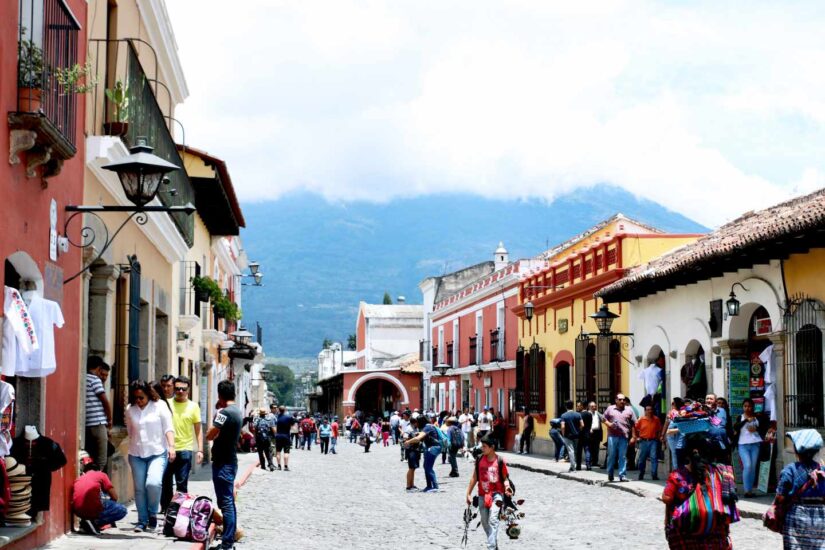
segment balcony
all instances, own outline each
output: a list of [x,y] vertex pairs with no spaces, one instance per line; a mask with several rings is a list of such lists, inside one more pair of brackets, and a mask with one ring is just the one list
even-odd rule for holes
[[[120,137],[128,148],[135,145],[138,138],[146,138],[154,154],[182,168],[168,174],[168,184],[161,186],[157,196],[163,206],[181,206],[196,202],[194,190],[172,134],[172,124],[176,122],[171,116],[167,116],[161,108],[157,94],[162,90],[167,98],[167,112],[171,112],[171,97],[164,84],[157,79],[157,60],[153,49],[140,39],[121,39],[117,40],[91,39],[89,43],[89,56],[93,69],[99,77],[99,82],[90,93],[92,107],[87,115],[91,133]],[[194,217],[181,212],[169,214],[189,248],[194,244]],[[153,69],[148,75],[142,64],[142,58]]]
[[55,76],[57,70],[73,67],[77,62],[80,25],[62,0],[19,0],[17,90],[18,90],[16,111],[8,113],[10,136],[10,162],[17,165],[21,159],[21,153],[25,153],[26,175],[30,178],[38,177],[38,168],[43,179],[60,174],[63,162],[76,154],[77,114],[77,93],[60,85]]

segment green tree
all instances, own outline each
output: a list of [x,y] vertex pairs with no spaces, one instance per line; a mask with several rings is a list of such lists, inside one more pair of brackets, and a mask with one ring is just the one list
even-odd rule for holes
[[386,305],[392,305],[393,303],[390,293],[385,291],[383,299],[383,304]]
[[288,366],[284,365],[268,364],[266,367],[267,372],[264,377],[267,383],[267,389],[272,392],[276,403],[280,404],[284,404],[292,401],[292,397],[295,384],[295,376],[292,370]]
[[332,341],[328,338],[324,338],[322,346],[322,349],[330,349],[332,345]]
[[356,335],[354,334],[350,334],[347,338],[347,346],[349,350],[355,351],[357,346],[357,342]]

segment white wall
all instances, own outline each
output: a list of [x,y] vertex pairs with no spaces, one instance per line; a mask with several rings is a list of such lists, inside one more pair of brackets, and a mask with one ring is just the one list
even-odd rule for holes
[[[723,361],[722,368],[716,368],[716,354],[711,350],[722,340],[747,338],[747,325],[753,312],[760,304],[769,312],[774,332],[782,329],[782,314],[778,302],[785,302],[780,263],[774,260],[770,265],[762,265],[691,285],[678,287],[630,302],[630,330],[634,333],[635,347],[625,356],[634,363],[630,376],[630,393],[633,404],[637,404],[644,395],[643,381],[638,379],[639,371],[646,366],[654,346],[660,346],[666,356],[669,393],[671,397],[684,395],[679,374],[681,366],[685,364],[689,345],[694,340],[703,346],[709,374],[708,388],[720,395],[726,395],[726,366]],[[721,338],[711,338],[708,323],[710,316],[709,301],[723,299],[723,328]],[[747,288],[747,292],[738,286],[734,290],[741,305],[740,316],[728,318],[724,305],[729,296],[731,285],[739,281]],[[641,355],[643,359],[638,364],[636,358]]]

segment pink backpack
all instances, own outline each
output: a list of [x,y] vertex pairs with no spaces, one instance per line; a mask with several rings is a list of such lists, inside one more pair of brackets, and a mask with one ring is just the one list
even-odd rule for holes
[[205,542],[209,535],[209,529],[212,519],[214,507],[210,498],[203,496],[198,496],[177,492],[168,506],[165,518],[163,535],[196,542]]

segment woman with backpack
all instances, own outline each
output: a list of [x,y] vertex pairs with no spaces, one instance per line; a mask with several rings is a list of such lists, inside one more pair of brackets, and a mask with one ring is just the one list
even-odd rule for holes
[[816,460],[816,456],[823,446],[822,436],[815,429],[805,429],[787,433],[786,437],[791,440],[797,460],[783,469],[779,477],[774,504],[766,515],[764,524],[772,530],[782,533],[785,550],[825,548],[825,467]]
[[416,446],[420,443],[423,443],[425,447],[424,456],[424,469],[427,486],[422,492],[437,492],[439,488],[434,468],[435,461],[442,450],[440,430],[432,424],[427,416],[422,414],[417,419],[420,431],[418,435],[408,439],[405,443],[406,447]]
[[670,473],[661,498],[665,505],[665,534],[669,548],[683,550],[731,550],[730,523],[739,520],[735,505],[735,488],[731,467],[723,465],[710,463],[706,457],[712,456],[712,449],[706,435],[700,433],[687,435],[683,455],[685,464]]

